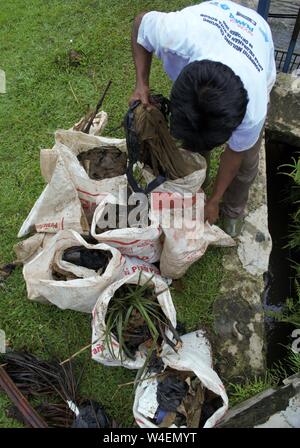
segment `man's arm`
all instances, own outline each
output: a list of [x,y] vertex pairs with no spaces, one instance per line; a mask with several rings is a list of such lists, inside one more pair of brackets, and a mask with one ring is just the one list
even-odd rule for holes
[[224,152],[221,156],[221,159],[217,176],[214,185],[212,194],[206,203],[205,208],[205,221],[208,220],[210,224],[214,224],[217,220],[219,215],[219,204],[225,192],[234,178],[237,174],[241,165],[242,160],[244,156],[244,151],[240,152],[236,152],[232,150],[227,146]]
[[136,84],[135,89],[130,99],[129,104],[136,100],[140,100],[144,106],[149,105],[149,80],[152,58],[152,53],[148,52],[144,47],[138,44],[137,40],[139,28],[143,17],[147,13],[142,13],[136,17],[134,21],[131,40],[133,58],[135,66],[136,72]]

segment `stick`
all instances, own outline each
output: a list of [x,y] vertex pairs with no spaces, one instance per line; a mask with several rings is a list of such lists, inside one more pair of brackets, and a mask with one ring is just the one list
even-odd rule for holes
[[159,377],[166,375],[166,373],[164,372],[162,372],[147,378],[143,378],[138,380],[129,382],[127,383],[120,384],[118,385],[118,389],[130,385],[132,385],[145,381],[152,379],[151,380],[156,378]]
[[84,351],[89,348],[94,344],[99,341],[99,337],[98,339],[94,341],[86,346],[82,348],[67,359],[61,362],[60,365],[62,365],[68,362],[73,359],[73,358],[77,356]]
[[121,388],[126,386],[135,385],[144,381],[151,380],[155,378],[160,377],[166,374],[167,373],[163,372],[158,374],[157,374],[147,378],[143,378],[138,380],[136,380],[126,383],[120,384],[118,385],[116,390],[111,399],[112,400],[113,400],[115,396]]
[[73,89],[70,80],[69,82],[69,86],[71,91],[73,95],[75,100],[76,100],[77,104],[79,104],[79,101]]
[[61,362],[60,365],[62,365],[70,361],[75,357],[77,356],[84,351],[92,346],[93,343],[91,343],[86,346],[82,348],[67,359]]
[[46,428],[49,426],[47,424],[31,405],[15,384],[7,373],[1,365],[0,368],[0,386],[5,392],[10,399],[17,408],[22,415],[27,425],[33,428]]
[[87,125],[83,131],[83,132],[88,134],[91,127],[94,119],[98,112],[100,108],[101,107],[107,93],[111,84],[112,84],[112,80],[110,80],[107,85],[104,92],[97,105],[94,112],[92,114]]

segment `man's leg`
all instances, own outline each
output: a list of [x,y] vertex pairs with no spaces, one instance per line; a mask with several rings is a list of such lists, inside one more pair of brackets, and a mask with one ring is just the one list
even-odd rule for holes
[[263,129],[257,142],[252,148],[246,151],[240,168],[238,173],[226,191],[223,197],[223,203],[221,209],[226,221],[227,217],[230,226],[230,220],[234,221],[234,220],[243,218],[245,209],[249,195],[249,190],[255,179],[258,171],[259,159],[259,153],[264,133],[264,129]]

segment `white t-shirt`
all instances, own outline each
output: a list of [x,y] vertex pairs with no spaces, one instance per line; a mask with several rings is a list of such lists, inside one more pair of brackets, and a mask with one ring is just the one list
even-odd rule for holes
[[196,5],[188,7],[180,11],[167,13],[153,11],[144,15],[139,28],[137,42],[150,52],[154,52],[158,58],[162,60],[165,71],[174,82],[182,69],[189,63],[206,59],[226,64],[240,77],[248,94],[249,100],[245,116],[241,124],[233,133],[228,143],[231,149],[235,151],[243,151],[252,147],[257,141],[265,120],[269,95],[276,78],[276,69],[274,55],[274,47],[270,29],[266,21],[253,10],[241,6],[231,1],[209,1]]

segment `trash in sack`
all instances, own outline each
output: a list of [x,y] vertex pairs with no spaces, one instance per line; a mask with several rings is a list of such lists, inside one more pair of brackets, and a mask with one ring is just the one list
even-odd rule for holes
[[[73,366],[70,361],[61,363],[54,359],[49,361],[43,360],[28,352],[9,352],[0,356],[0,359],[9,378],[17,385],[20,392],[30,400],[35,399],[43,400],[42,404],[34,406],[32,410],[34,414],[40,416],[48,427],[69,427],[76,428],[80,427],[95,428],[100,428],[117,427],[116,423],[107,415],[102,405],[92,400],[81,399],[78,394],[79,378],[81,378],[83,369],[81,368],[77,379],[75,374],[78,370],[78,366]],[[31,422],[28,418],[24,419],[23,407],[15,406],[11,406],[8,411],[9,416],[18,420],[27,425]],[[31,417],[25,414],[25,417]]]
[[[117,139],[86,134],[82,132],[70,130],[58,130],[55,134],[55,146],[51,149],[42,149],[40,154],[41,174],[48,183],[51,179],[58,159],[62,159],[66,170],[77,192],[83,208],[86,217],[90,223],[96,207],[109,193],[119,197],[119,190],[127,189],[127,181],[125,173],[126,167],[126,143],[125,139]],[[104,160],[105,166],[102,170],[97,157],[105,155]],[[117,166],[111,167],[115,163],[117,158],[119,162]],[[102,177],[109,174],[107,178]],[[94,177],[90,178],[89,173]],[[96,180],[99,176],[101,180]]]
[[221,380],[212,367],[211,347],[203,331],[198,331],[181,336],[182,345],[176,352],[164,344],[160,357],[164,365],[160,372],[148,370],[144,378],[138,381],[135,393],[133,411],[137,424],[141,427],[146,428],[169,427],[173,428],[180,427],[188,427],[193,428],[202,427],[207,428],[215,426],[228,409],[228,398]]
[[199,426],[201,411],[204,399],[204,392],[200,380],[191,372],[180,372],[166,368],[164,377],[159,377],[158,381],[156,397],[158,405],[158,409],[154,417],[154,421],[161,427],[168,427],[173,424],[178,427],[185,426],[191,428],[198,428]]
[[176,374],[176,371],[169,370],[165,372],[166,374],[164,378],[158,378],[157,399],[159,407],[164,411],[172,412],[176,412],[178,407],[186,395],[189,389],[188,384],[185,380],[185,378],[180,378],[180,375]]
[[[74,265],[83,267],[96,272],[98,275],[102,275],[105,271],[107,267],[109,262],[112,257],[110,252],[106,250],[96,249],[89,249],[84,247],[78,246],[72,246],[64,251],[61,257],[61,261],[69,263]],[[75,275],[72,271],[63,269],[61,266],[54,261],[52,268],[52,272],[54,280],[64,280],[64,281],[72,279],[79,278],[77,272]]]
[[[141,272],[141,271],[152,274],[152,275],[155,274],[156,276],[160,276],[160,272],[158,268],[155,265],[142,260],[135,257],[124,256],[125,260],[125,263],[123,272],[124,276],[129,276],[135,273]],[[164,279],[168,285],[168,279]]]
[[63,159],[59,156],[53,174],[50,181],[34,205],[31,211],[22,226],[18,234],[19,238],[31,233],[39,232],[44,233],[56,233],[61,230],[66,229],[72,229],[81,233],[88,233],[89,226],[82,208],[77,191],[65,166]]
[[[108,195],[97,207],[94,214],[91,226],[91,234],[97,241],[105,243],[118,249],[124,255],[137,257],[150,263],[159,261],[162,249],[162,243],[161,238],[162,232],[158,224],[154,219],[148,226],[148,207],[147,210],[146,223],[142,222],[142,227],[127,227],[130,212],[127,207],[126,203],[112,195]],[[112,227],[122,226],[120,228],[115,228],[112,230],[106,230],[108,225]],[[112,216],[112,221],[109,220]]]
[[[167,179],[161,184],[156,186],[152,189],[151,193],[177,193],[181,195],[187,194],[191,195],[195,195],[197,192],[201,191],[201,187],[205,179],[206,175],[206,167],[207,167],[205,158],[199,154],[180,148],[178,148],[178,152],[182,155],[183,163],[184,164],[192,162],[195,166],[195,170],[183,177],[172,180]],[[144,180],[147,184],[152,184],[152,182],[155,182],[155,177],[152,171],[149,167],[145,167],[142,171],[142,176]]]
[[[139,102],[135,102],[130,108],[126,115],[124,122],[128,152],[129,157],[128,180],[134,191],[148,193],[167,180],[173,180],[186,177],[199,169],[196,159],[192,157],[184,158],[182,152],[177,148],[175,140],[170,135],[167,122],[168,110],[168,101],[162,95],[156,95],[152,99],[156,105],[146,109]],[[154,178],[144,190],[137,182],[134,176],[133,167],[138,162],[142,163],[146,169],[153,173]]]
[[105,270],[111,258],[111,253],[106,251],[97,250],[89,249],[79,246],[75,246],[65,250],[62,257],[62,260],[74,264],[78,266],[82,266],[95,271],[99,274],[102,274]]
[[[51,303],[62,309],[70,309],[90,313],[94,306],[99,296],[105,289],[109,285],[123,275],[125,259],[118,250],[105,244],[89,244],[75,231],[68,230],[57,233],[47,246],[34,258],[23,267],[23,274],[26,284],[29,299],[47,303]],[[96,251],[100,254],[95,256]],[[90,251],[91,257],[87,253]]]
[[172,299],[167,285],[159,275],[152,274],[142,271],[124,277],[111,285],[101,294],[94,308],[92,326],[93,331],[92,340],[92,358],[105,365],[122,366],[132,369],[141,368],[153,351],[160,351],[163,344],[168,344],[175,352],[181,344],[175,329],[176,325],[176,314]]
[[80,153],[77,157],[81,164],[84,168],[88,175],[90,179],[101,180],[115,177],[120,176],[125,174],[127,165],[127,157],[126,153],[122,152],[117,148],[113,146],[109,146],[105,147],[99,147],[93,148],[83,153]]

